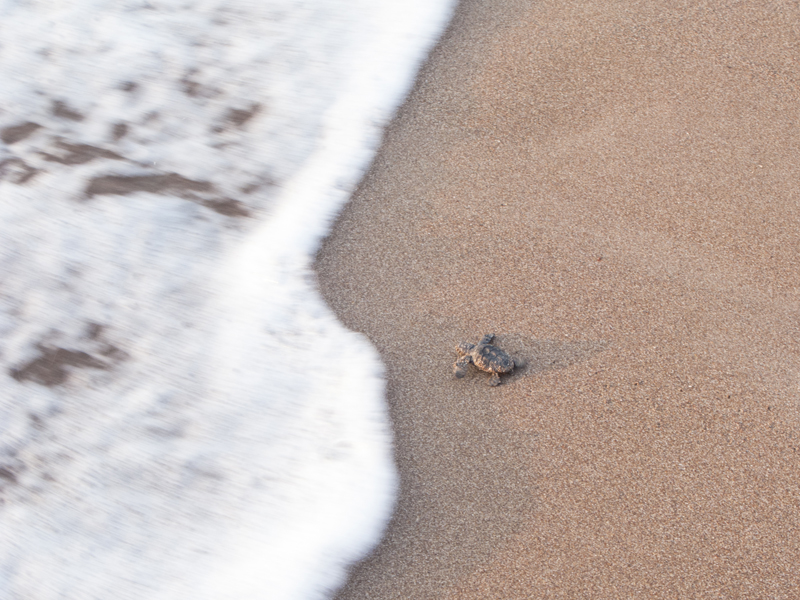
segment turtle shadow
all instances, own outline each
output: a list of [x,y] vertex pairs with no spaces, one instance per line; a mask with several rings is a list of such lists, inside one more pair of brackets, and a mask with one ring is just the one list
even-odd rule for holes
[[[522,377],[538,374],[553,370],[565,369],[575,364],[583,362],[607,349],[611,343],[605,340],[565,340],[539,339],[519,334],[497,334],[491,343],[511,356],[517,365],[512,372],[501,376],[503,382],[512,382]],[[479,373],[476,368],[471,367],[470,371],[473,376]]]
[[607,349],[611,343],[605,340],[564,340],[538,339],[521,335],[510,334],[497,337],[497,344],[516,360],[521,358],[522,364],[515,368],[508,379],[512,380],[520,376],[537,374],[553,370],[560,370],[585,361]]

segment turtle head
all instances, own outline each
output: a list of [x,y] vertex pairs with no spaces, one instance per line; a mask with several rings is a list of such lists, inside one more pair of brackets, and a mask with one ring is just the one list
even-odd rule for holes
[[466,375],[469,365],[472,361],[470,354],[465,354],[460,356],[458,360],[454,363],[453,370],[456,378],[462,378]]

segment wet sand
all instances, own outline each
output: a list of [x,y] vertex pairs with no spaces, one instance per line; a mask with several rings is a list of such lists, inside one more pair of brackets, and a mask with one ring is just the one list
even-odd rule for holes
[[[388,398],[402,483],[396,511],[382,544],[356,568],[337,600],[521,598],[800,598],[800,24],[798,2],[541,1],[465,0],[389,129],[378,157],[319,253],[317,266],[322,293],[346,326],[364,333],[377,347],[387,365]],[[452,377],[455,344],[492,332],[498,345],[528,363],[493,389],[475,369],[462,380]]]

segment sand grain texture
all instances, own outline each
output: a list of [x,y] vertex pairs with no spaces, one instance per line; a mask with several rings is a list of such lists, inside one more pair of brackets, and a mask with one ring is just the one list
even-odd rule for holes
[[[364,332],[380,350],[388,369],[389,395],[402,486],[397,511],[382,545],[356,569],[338,600],[519,598],[800,598],[800,277],[800,5],[796,2],[511,2],[466,0],[419,78],[416,88],[393,122],[371,170],[318,255],[321,291],[347,327]],[[455,343],[496,332],[498,345],[529,363],[493,390],[475,370],[462,381],[451,376]]]

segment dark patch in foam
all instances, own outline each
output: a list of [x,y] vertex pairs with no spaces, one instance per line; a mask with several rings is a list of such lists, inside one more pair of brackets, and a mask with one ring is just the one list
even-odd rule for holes
[[20,141],[28,137],[42,126],[34,122],[26,122],[18,125],[6,127],[0,130],[0,138],[5,143],[10,145]]
[[138,87],[138,86],[137,82],[127,81],[120,84],[119,89],[120,89],[126,92],[131,92],[135,91]]
[[199,98],[203,97],[208,98],[219,95],[219,90],[203,84],[191,78],[198,73],[198,69],[190,69],[187,73],[180,81],[182,91],[188,96],[194,98]]
[[200,198],[195,193],[215,193],[214,185],[207,181],[192,180],[175,173],[168,174],[133,176],[108,175],[96,177],[91,180],[85,191],[85,197],[91,198],[97,195],[125,195],[137,192],[147,192],[156,194],[173,193],[183,198],[200,204],[225,216],[234,217],[245,217],[250,215],[249,211],[243,203],[230,198]]
[[117,141],[126,136],[129,130],[129,126],[125,123],[121,122],[115,124],[112,129],[112,140]]
[[90,322],[87,326],[86,334],[86,338],[90,340],[97,340],[102,334],[104,329],[103,325],[96,323]]
[[82,351],[70,350],[59,347],[46,347],[41,344],[37,346],[41,354],[21,367],[10,369],[9,373],[17,381],[30,381],[48,387],[56,386],[66,381],[69,374],[68,367],[104,369],[110,368],[107,364]]
[[10,487],[19,485],[19,474],[25,470],[25,465],[16,458],[18,453],[16,449],[7,447],[0,450],[0,507],[5,503],[4,492]]
[[57,117],[77,121],[82,121],[86,118],[84,115],[68,106],[64,101],[54,101],[52,107],[52,114]]
[[68,165],[73,165],[84,164],[98,158],[105,158],[118,160],[122,160],[123,157],[113,152],[93,146],[84,144],[71,144],[59,139],[55,144],[63,152],[61,156],[57,156],[46,153],[41,153],[44,159],[48,161]]
[[268,187],[273,187],[277,185],[277,182],[269,176],[263,176],[257,180],[245,185],[240,188],[240,191],[245,194],[250,194],[261,188]]
[[27,182],[37,174],[39,170],[29,165],[19,158],[13,157],[0,162],[0,180],[6,179],[15,184],[22,185]]
[[4,466],[0,466],[0,479],[3,479],[10,483],[15,484],[17,483],[17,476],[15,472],[8,467]]
[[188,78],[188,76],[181,80],[182,88],[183,92],[187,95],[191,97],[198,97],[201,95],[202,85],[199,83]]
[[[95,323],[88,323],[86,332],[81,339],[89,342],[88,347],[85,341],[76,341],[77,346],[87,348],[91,351],[74,348],[71,349],[43,342],[36,343],[39,355],[21,366],[9,370],[9,374],[18,381],[30,381],[47,387],[51,387],[64,383],[69,377],[70,368],[87,368],[107,370],[129,358],[128,354],[103,338],[105,326]],[[30,415],[34,427],[41,428],[44,424],[42,418],[32,413]]]
[[250,215],[250,213],[244,204],[236,200],[228,198],[221,199],[209,200],[200,201],[200,204],[225,216],[234,217],[246,217]]
[[167,173],[169,174],[133,176],[123,176],[113,175],[96,177],[91,180],[85,192],[88,198],[98,195],[108,194],[113,195],[125,195],[137,192],[148,192],[157,194],[167,192],[209,192],[213,191],[213,186],[210,182],[193,180],[184,177],[176,173]]
[[244,124],[251,120],[254,116],[260,112],[262,108],[260,104],[254,104],[248,109],[229,109],[229,110],[225,117],[223,125],[219,125],[213,128],[214,133],[219,133],[223,131],[230,125],[240,128],[244,126]]
[[125,352],[102,338],[107,327],[98,323],[88,322],[85,337],[88,340],[101,343],[101,345],[97,353],[117,363],[121,362],[128,359],[129,355]]
[[227,120],[237,127],[241,127],[243,125],[258,113],[262,106],[258,104],[253,104],[249,110],[237,109],[231,109],[227,116]]

